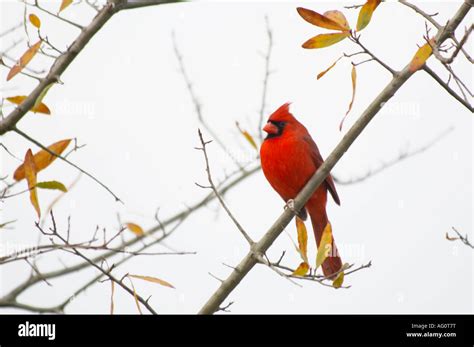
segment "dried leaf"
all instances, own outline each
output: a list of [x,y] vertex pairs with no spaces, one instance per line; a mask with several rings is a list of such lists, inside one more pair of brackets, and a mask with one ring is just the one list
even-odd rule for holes
[[150,282],[159,284],[167,287],[174,288],[176,288],[168,282],[155,277],[147,276],[135,275],[129,274],[129,276],[135,278],[144,280]]
[[128,229],[138,236],[140,236],[144,235],[144,230],[138,225],[134,223],[127,223],[125,224]]
[[339,126],[339,130],[341,131],[345,120],[350,111],[351,111],[355,97],[356,89],[356,81],[357,77],[356,70],[355,66],[353,64],[351,73],[352,87],[352,96],[351,101],[349,105],[349,107],[345,115],[341,121]]
[[294,276],[302,276],[306,275],[309,269],[309,264],[306,262],[302,262],[298,267],[292,274]]
[[362,7],[359,13],[356,29],[358,31],[360,31],[364,29],[369,23],[371,19],[373,13],[378,6],[380,4],[381,0],[368,0]]
[[236,125],[239,130],[241,133],[246,139],[254,149],[258,150],[258,147],[255,141],[251,135],[245,130],[242,130],[238,122],[236,122]]
[[328,222],[323,232],[321,239],[320,244],[317,251],[316,261],[316,265],[315,270],[322,264],[327,257],[331,251],[332,245],[332,231],[331,224]]
[[338,33],[320,34],[306,41],[302,46],[303,48],[310,49],[322,48],[330,46],[343,40],[348,37],[350,33],[345,32],[343,33]]
[[[49,90],[53,85],[55,83],[50,83],[47,87],[43,89],[39,96],[37,98],[34,104],[32,109],[34,110],[36,108],[40,105],[44,105],[45,106],[42,102],[43,99]],[[49,112],[49,109],[46,107],[48,110],[48,112]]]
[[350,31],[350,27],[348,22],[346,18],[343,13],[337,10],[330,10],[332,11],[328,11],[323,14],[326,17],[332,20],[337,23],[343,27],[345,31]]
[[297,10],[300,16],[305,20],[311,24],[315,25],[322,28],[339,30],[343,31],[347,29],[344,26],[330,18],[327,17],[316,12],[302,7],[298,7]]
[[40,219],[41,214],[39,205],[38,200],[36,188],[36,174],[37,174],[32,152],[29,148],[25,156],[24,162],[25,174],[29,189],[30,193],[30,200],[37,213]]
[[41,22],[39,18],[34,14],[30,14],[29,16],[29,20],[32,25],[38,29],[41,27]]
[[110,310],[110,314],[113,315],[114,313],[114,297],[115,287],[115,283],[112,279],[111,281],[111,299]]
[[342,56],[338,58],[333,64],[323,71],[318,74],[317,77],[318,80],[322,77],[336,65],[339,60],[343,58],[343,56]]
[[40,39],[39,41],[28,49],[22,56],[19,60],[10,70],[7,76],[7,81],[11,80],[14,76],[21,72],[24,67],[30,62],[40,48],[42,42]]
[[303,261],[308,264],[307,251],[307,238],[308,240],[307,230],[303,220],[302,220],[298,217],[296,217],[297,236],[298,240],[298,249]]
[[133,282],[130,277],[129,274],[127,277],[129,278],[132,288],[135,301],[137,308],[140,314],[143,314],[141,310],[140,305],[138,298]]
[[447,240],[452,241],[459,240],[459,238],[457,237],[450,237],[448,233],[446,231],[446,235],[445,236]]
[[60,8],[58,13],[62,12],[65,9],[70,5],[72,4],[73,0],[62,0]]
[[54,190],[59,190],[63,192],[67,192],[67,188],[65,187],[63,183],[56,181],[46,181],[44,182],[40,182],[36,184],[36,186],[37,188]]
[[[50,109],[44,104],[40,102],[36,106],[36,102],[35,105],[29,110],[32,112],[36,113],[51,114]],[[19,105],[20,104],[28,97],[24,95],[20,95],[20,96],[7,97],[6,99],[12,103]]]
[[426,61],[432,54],[432,49],[431,45],[435,44],[434,38],[430,38],[430,43],[426,43],[418,49],[416,53],[411,60],[409,68],[411,72],[414,72],[422,68]]
[[[37,173],[43,170],[51,164],[57,157],[51,154],[45,150],[41,150],[34,155],[34,161],[36,168]],[[70,143],[71,139],[67,139],[56,142],[48,147],[50,151],[59,155],[65,150]],[[19,181],[25,178],[25,174],[24,165],[22,164],[15,171],[13,176],[16,181]]]

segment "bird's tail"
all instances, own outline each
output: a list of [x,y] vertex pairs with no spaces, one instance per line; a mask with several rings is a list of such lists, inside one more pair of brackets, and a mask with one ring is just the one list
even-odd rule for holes
[[[317,202],[310,202],[306,206],[310,215],[315,236],[318,248],[319,248],[320,243],[323,232],[328,222],[329,222],[327,217],[325,203]],[[328,256],[322,264],[322,269],[325,276],[330,278],[335,277],[330,275],[337,273],[342,267],[342,261],[340,257],[333,236],[331,250]]]

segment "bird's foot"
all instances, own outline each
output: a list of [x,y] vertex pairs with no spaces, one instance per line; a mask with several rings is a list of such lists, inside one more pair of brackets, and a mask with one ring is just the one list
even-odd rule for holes
[[297,216],[302,220],[305,221],[307,218],[307,213],[305,208],[303,208],[299,211],[298,212],[295,208],[295,203],[293,199],[289,199],[286,203],[284,207],[285,211],[287,209],[289,209]]
[[284,207],[285,210],[288,209],[290,210],[295,214],[299,213],[295,210],[295,204],[293,199],[289,199],[286,203]]

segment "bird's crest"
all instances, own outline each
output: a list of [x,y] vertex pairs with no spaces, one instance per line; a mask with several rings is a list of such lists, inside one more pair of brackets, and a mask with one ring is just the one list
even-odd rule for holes
[[279,121],[284,121],[286,122],[295,120],[295,118],[291,113],[289,109],[289,105],[292,103],[288,102],[281,106],[274,112],[269,117],[268,121],[276,121],[281,122]]

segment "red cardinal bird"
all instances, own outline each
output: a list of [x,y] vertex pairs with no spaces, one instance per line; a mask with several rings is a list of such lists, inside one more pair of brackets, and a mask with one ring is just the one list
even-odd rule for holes
[[[269,117],[268,122],[262,129],[268,134],[263,143],[260,150],[261,164],[263,172],[270,184],[285,201],[295,198],[323,162],[321,155],[316,144],[306,129],[289,111],[289,102],[279,108]],[[313,194],[306,204],[304,210],[297,212],[301,219],[305,220],[308,212],[312,222],[313,229],[318,247],[325,227],[328,222],[326,211],[327,191],[329,190],[335,202],[340,206],[340,201],[332,178],[329,174],[326,179]],[[342,263],[333,239],[332,250],[322,265],[324,275],[329,277],[341,269]]]

